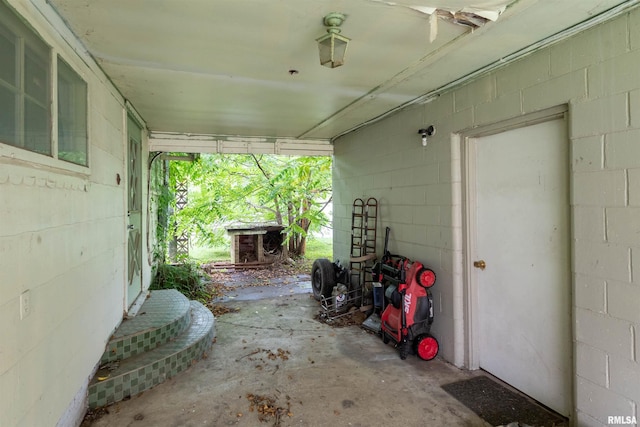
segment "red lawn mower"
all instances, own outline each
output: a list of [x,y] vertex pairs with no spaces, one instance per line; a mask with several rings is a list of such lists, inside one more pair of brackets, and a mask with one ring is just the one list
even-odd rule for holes
[[383,309],[381,317],[380,334],[385,344],[393,340],[400,353],[400,358],[404,360],[412,349],[421,360],[432,360],[438,354],[439,346],[438,341],[430,333],[430,327],[434,320],[433,299],[429,290],[435,283],[436,277],[434,272],[417,261],[411,261],[406,258],[389,254],[385,250],[385,254],[381,262],[374,267],[384,290]]

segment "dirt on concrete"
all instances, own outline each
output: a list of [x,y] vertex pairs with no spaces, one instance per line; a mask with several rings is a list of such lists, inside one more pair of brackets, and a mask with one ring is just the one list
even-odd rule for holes
[[242,279],[254,284],[255,277],[224,278],[225,294],[211,304],[218,312],[215,325],[216,337],[205,358],[194,362],[188,370],[145,392],[103,409],[101,416],[91,420],[85,426],[107,427],[186,426],[341,426],[368,427],[398,425],[405,427],[432,425],[445,426],[487,426],[484,421],[440,388],[440,385],[467,378],[472,374],[462,371],[439,359],[426,362],[412,356],[402,361],[393,345],[385,345],[379,337],[358,326],[359,319],[345,317],[342,326],[319,320],[320,304],[312,297],[308,276],[297,275],[284,278],[271,278],[265,286],[243,286]]

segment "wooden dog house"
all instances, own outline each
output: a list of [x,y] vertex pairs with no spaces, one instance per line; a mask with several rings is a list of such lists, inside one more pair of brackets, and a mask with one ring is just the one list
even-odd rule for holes
[[273,262],[277,254],[281,253],[283,238],[282,232],[285,227],[275,224],[243,224],[231,226],[226,229],[231,238],[231,262],[234,264],[241,264],[254,263],[263,264]]

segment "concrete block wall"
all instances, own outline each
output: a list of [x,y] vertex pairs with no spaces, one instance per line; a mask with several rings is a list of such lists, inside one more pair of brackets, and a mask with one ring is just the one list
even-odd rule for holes
[[[0,293],[0,426],[71,426],[79,424],[86,408],[86,392],[88,383],[110,335],[121,321],[126,305],[126,137],[124,100],[90,58],[77,53],[84,51],[46,1],[9,0],[9,5],[16,10],[53,50],[53,55],[60,55],[88,83],[89,103],[89,168],[82,168],[0,143]],[[21,318],[21,294],[29,294],[30,314]],[[116,173],[122,177],[122,182],[117,184]]]
[[[417,132],[424,122],[423,111],[416,109],[395,116],[342,138],[335,143],[333,188],[334,194],[334,259],[340,259],[344,266],[349,264],[351,213],[354,199],[373,197],[378,200],[378,237],[377,250],[380,257],[383,250],[384,228],[391,227],[389,250],[395,254],[400,254],[423,263],[436,271],[438,281],[433,289],[435,301],[436,319],[434,330],[440,342],[441,350],[445,357],[453,355],[453,324],[448,320],[454,317],[451,303],[453,296],[450,284],[453,276],[452,207],[452,165],[450,145],[442,141],[430,142],[427,148],[422,148],[421,139]],[[442,131],[441,122],[437,119],[438,132]]]
[[[466,351],[462,319],[465,315],[461,282],[464,256],[461,245],[461,175],[460,146],[454,135],[479,126],[484,126],[560,105],[568,105],[571,183],[573,299],[574,373],[574,424],[582,426],[607,426],[611,416],[639,417],[640,391],[640,277],[640,88],[640,10],[635,10],[536,52],[441,95],[433,102],[399,113],[335,140],[334,187],[334,257],[348,262],[350,205],[355,197],[377,197],[381,203],[381,231],[386,225],[392,227],[391,250],[422,261],[436,270],[438,280],[435,287],[436,317],[433,330],[441,343],[441,356],[457,365],[464,365]],[[424,149],[420,144],[417,128],[434,124],[438,132]]]

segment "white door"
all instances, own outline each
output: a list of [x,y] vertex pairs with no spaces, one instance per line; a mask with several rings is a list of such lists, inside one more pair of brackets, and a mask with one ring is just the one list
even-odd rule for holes
[[474,264],[476,273],[478,360],[480,367],[563,415],[568,416],[571,410],[572,349],[571,326],[570,272],[569,149],[565,119],[558,119],[471,140],[476,155],[476,249]]

